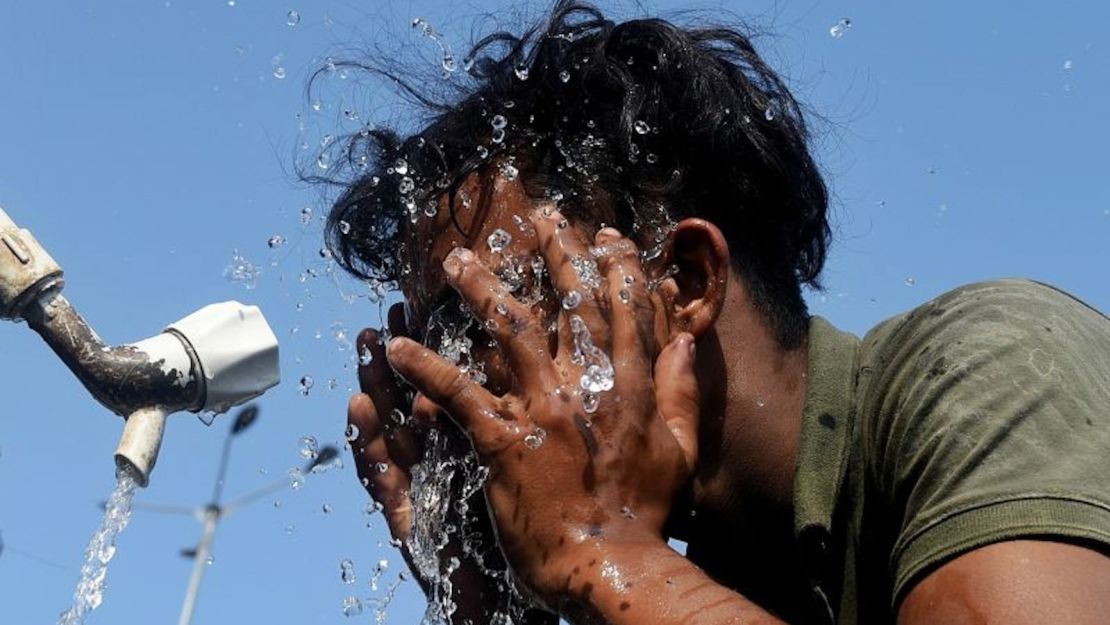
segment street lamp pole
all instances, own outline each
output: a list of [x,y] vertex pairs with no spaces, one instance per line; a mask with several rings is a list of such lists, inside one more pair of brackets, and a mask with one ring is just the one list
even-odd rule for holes
[[204,511],[203,532],[194,557],[194,565],[187,590],[179,620],[177,625],[190,625],[195,608],[201,582],[208,564],[212,541],[213,541],[220,513],[218,506],[209,506]]

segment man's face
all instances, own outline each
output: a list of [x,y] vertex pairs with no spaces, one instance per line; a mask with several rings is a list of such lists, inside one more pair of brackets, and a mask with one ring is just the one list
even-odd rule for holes
[[[503,175],[483,175],[475,173],[465,181],[455,198],[453,211],[446,193],[441,199],[435,217],[421,217],[413,227],[406,256],[413,271],[400,284],[406,302],[409,331],[432,349],[442,349],[445,335],[459,334],[469,340],[469,360],[481,369],[488,387],[496,392],[506,392],[511,384],[511,373],[502,360],[500,353],[478,321],[462,308],[460,298],[446,282],[441,263],[453,248],[462,247],[470,249],[506,283],[516,298],[532,305],[534,311],[550,322],[556,318],[560,303],[546,279],[535,233],[529,222],[530,212],[542,209],[542,204],[528,197],[518,178],[509,179]],[[582,240],[589,240],[589,234],[578,228]]]

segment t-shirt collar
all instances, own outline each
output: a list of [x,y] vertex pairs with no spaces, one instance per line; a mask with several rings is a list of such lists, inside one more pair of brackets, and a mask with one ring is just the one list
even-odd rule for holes
[[813,549],[825,551],[831,530],[833,514],[847,468],[853,424],[853,398],[859,339],[854,335],[840,331],[823,318],[813,317],[810,322],[808,350],[807,390],[797,451],[793,501],[794,505],[795,535],[804,553]]

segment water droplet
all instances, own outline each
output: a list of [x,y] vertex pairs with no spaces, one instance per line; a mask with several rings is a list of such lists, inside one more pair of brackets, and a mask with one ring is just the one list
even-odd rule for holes
[[380,462],[375,465],[375,469],[379,474],[383,474],[387,472],[389,468],[388,464],[384,462]]
[[208,555],[205,561],[206,565],[211,565],[214,563],[215,559],[214,555]]
[[756,404],[757,408],[762,408],[766,405],[766,401],[762,398],[757,398],[755,401],[755,406]]
[[324,503],[322,506],[322,512],[325,514],[330,514],[332,511],[332,507],[329,503]]
[[1063,69],[1068,70],[1074,69],[1073,68],[1073,61],[1071,59],[1065,60],[1063,65]]
[[307,225],[311,221],[313,213],[312,207],[305,207],[301,209],[300,218],[302,225]]
[[637,134],[641,135],[645,135],[649,133],[651,129],[649,125],[645,121],[641,120],[634,121],[634,129]]
[[630,507],[626,505],[621,507],[620,512],[623,517],[632,520],[636,519],[636,514]]
[[395,162],[393,166],[394,171],[399,175],[404,175],[408,173],[409,166],[406,160],[402,158],[398,158]]
[[584,411],[590,414],[595,413],[599,406],[600,398],[597,393],[582,392],[581,395]]
[[356,577],[353,560],[348,559],[343,559],[340,563],[341,581],[346,584],[351,584],[356,581]]
[[286,24],[291,27],[297,26],[300,21],[301,17],[298,11],[294,10],[289,10],[286,16]]
[[314,385],[314,381],[312,377],[308,375],[300,377],[299,386],[299,391],[302,395],[307,396]]
[[287,72],[283,66],[279,65],[274,67],[273,72],[274,77],[280,80],[286,78]]
[[631,294],[629,290],[625,288],[621,288],[618,295],[621,302],[627,304],[629,303],[631,298]]
[[398,190],[402,195],[406,195],[412,192],[415,186],[414,181],[411,177],[404,176],[401,180],[398,186]]
[[529,75],[529,70],[527,67],[517,66],[514,69],[514,74],[518,79],[523,81],[528,79]]
[[285,237],[281,235],[274,235],[267,240],[267,244],[269,248],[274,249],[282,246],[286,241]]
[[501,164],[499,169],[502,176],[507,180],[511,181],[516,179],[519,174],[518,168],[511,164],[506,162]]
[[345,431],[345,437],[347,441],[352,442],[356,441],[360,433],[360,431],[357,425],[353,423],[349,423]]
[[646,162],[650,164],[656,164],[658,161],[658,155],[654,153],[647,153],[645,157]]
[[539,427],[537,427],[523,439],[525,446],[531,449],[537,449],[542,445],[546,437],[546,431]]
[[342,612],[345,617],[354,617],[362,614],[363,608],[361,601],[357,596],[347,596],[342,603]]
[[351,229],[351,225],[346,221],[342,220],[338,222],[338,229],[342,235],[346,235],[350,233]]
[[561,305],[564,310],[572,310],[578,307],[581,302],[582,298],[581,294],[575,290],[571,290],[565,294],[561,301]]
[[290,487],[295,491],[303,487],[305,483],[305,476],[303,471],[298,467],[293,467],[286,472],[290,480]]
[[318,154],[317,163],[318,168],[325,170],[329,168],[330,164],[330,156],[325,152]]
[[303,436],[299,442],[299,453],[302,458],[308,460],[314,459],[318,456],[319,450],[318,440],[312,436]]
[[360,347],[359,358],[359,364],[362,366],[367,366],[373,361],[373,356],[371,351],[367,345],[363,345]]
[[478,153],[480,158],[484,159],[488,157],[490,151],[486,147],[482,145],[478,145],[476,148],[477,153]]
[[611,367],[606,367],[599,364],[590,364],[587,368],[585,373],[581,376],[580,383],[581,388],[587,392],[596,393],[611,390],[614,384],[614,373]]
[[503,316],[507,316],[509,312],[507,304],[503,302],[499,302],[499,303],[495,305],[495,311],[499,314]]
[[916,280],[912,277],[907,277],[903,283],[907,286],[913,286],[916,284]]
[[561,82],[566,83],[570,81],[571,76],[568,70],[562,70],[559,74],[559,78]]
[[504,129],[494,129],[491,135],[491,141],[495,144],[500,144],[504,141],[506,133]]
[[512,235],[503,229],[498,228],[491,233],[487,239],[487,245],[492,253],[500,253],[512,242]]
[[829,29],[829,33],[832,38],[837,39],[841,38],[852,26],[851,20],[847,18],[841,19]]
[[773,104],[767,107],[764,112],[764,116],[767,121],[772,121],[775,117],[775,113]]
[[601,287],[601,277],[597,262],[588,256],[575,255],[570,258],[571,265],[580,281],[584,287],[593,289]]
[[233,250],[232,262],[225,269],[223,275],[227,281],[243,285],[246,289],[251,290],[257,286],[257,282],[262,274],[262,269],[240,254],[237,250]]
[[402,410],[395,408],[390,413],[391,418],[395,424],[400,425],[404,425],[407,420],[406,416]]
[[491,123],[492,127],[496,130],[506,128],[507,124],[507,120],[502,114],[498,114],[493,116]]

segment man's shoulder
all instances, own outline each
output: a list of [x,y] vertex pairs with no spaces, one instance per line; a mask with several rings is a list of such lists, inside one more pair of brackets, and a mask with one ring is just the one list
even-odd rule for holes
[[1082,301],[1052,286],[1027,280],[998,280],[959,287],[876,327],[862,343],[856,395],[858,463],[871,497],[873,519],[893,540],[884,556],[892,568],[894,604],[919,576],[941,563],[986,544],[1035,536],[1110,544],[1110,488],[1104,478],[1110,470],[1110,429],[1105,407],[1110,404],[1110,319]]
[[[862,415],[880,416],[915,393],[919,395],[927,388],[956,390],[952,385],[958,383],[962,393],[944,393],[948,397],[988,390],[989,386],[1021,379],[1028,373],[1042,383],[1055,378],[1060,388],[1074,386],[1090,375],[1101,372],[1084,384],[1105,387],[1110,365],[1110,319],[1081,300],[1053,286],[1031,280],[1007,279],[974,283],[951,290],[907,312],[884,321],[867,334],[860,345],[856,401]],[[1085,371],[1069,380],[1060,374],[1064,369]]]
[[869,358],[890,361],[908,348],[936,349],[947,343],[1014,341],[1060,330],[1066,333],[1077,323],[1098,325],[1110,322],[1105,315],[1076,297],[1052,285],[1032,280],[1015,278],[991,280],[969,284],[953,289],[913,309],[883,321],[866,334],[862,343],[865,363]]

